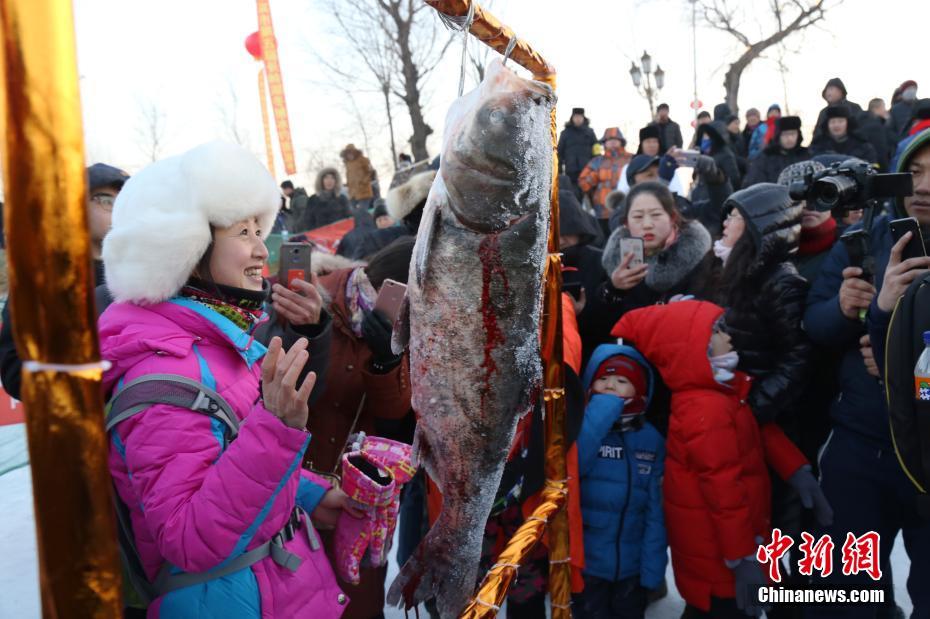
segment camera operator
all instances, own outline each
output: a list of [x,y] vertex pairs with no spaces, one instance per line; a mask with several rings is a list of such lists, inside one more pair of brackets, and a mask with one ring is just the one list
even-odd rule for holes
[[[822,450],[820,463],[822,489],[836,512],[833,525],[822,532],[831,534],[834,540],[844,540],[848,531],[858,536],[872,530],[881,534],[881,563],[886,603],[893,610],[893,589],[891,585],[889,558],[894,540],[900,529],[911,562],[908,589],[914,608],[914,617],[930,614],[930,590],[925,585],[930,579],[930,523],[921,523],[916,510],[916,490],[908,481],[897,460],[890,435],[888,413],[871,344],[861,318],[879,294],[878,308],[887,308],[889,295],[895,298],[903,292],[912,276],[903,272],[904,267],[930,265],[901,265],[892,254],[892,239],[888,225],[890,220],[910,216],[916,218],[923,227],[930,226],[930,130],[915,137],[913,145],[900,160],[896,172],[913,172],[914,196],[896,199],[891,213],[875,219],[870,231],[870,246],[865,257],[875,259],[874,280],[869,282],[861,267],[852,266],[847,244],[837,243],[827,258],[820,274],[810,292],[804,322],[811,339],[818,344],[844,350],[839,369],[840,393],[830,410],[832,431]],[[880,609],[864,607],[831,609],[843,616],[876,617]],[[869,576],[845,576],[837,569],[826,581],[850,583],[867,583]],[[832,610],[824,607],[809,610],[810,616],[830,616]]]

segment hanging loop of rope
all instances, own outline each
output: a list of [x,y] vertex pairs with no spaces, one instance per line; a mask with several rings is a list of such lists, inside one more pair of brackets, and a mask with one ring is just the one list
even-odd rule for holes
[[468,42],[470,29],[473,23],[476,3],[474,1],[469,4],[468,13],[464,18],[459,16],[452,16],[439,12],[440,19],[449,30],[463,32],[463,38],[458,95],[460,98],[464,91]]
[[516,34],[509,41],[504,53],[503,61],[503,65],[505,66],[511,54],[516,46],[517,40]]

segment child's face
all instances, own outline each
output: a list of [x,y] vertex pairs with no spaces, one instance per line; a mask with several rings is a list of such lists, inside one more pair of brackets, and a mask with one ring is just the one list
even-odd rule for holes
[[731,352],[733,349],[730,336],[725,332],[719,329],[715,329],[710,340],[711,356],[716,357]]
[[632,383],[626,377],[615,375],[606,375],[594,381],[593,386],[594,393],[614,395],[624,399],[631,398],[637,396],[636,391]]

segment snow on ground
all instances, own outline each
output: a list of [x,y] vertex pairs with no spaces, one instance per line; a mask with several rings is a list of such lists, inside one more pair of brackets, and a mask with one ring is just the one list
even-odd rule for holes
[[[28,466],[14,466],[24,463],[26,458],[25,436],[22,424],[11,426],[0,426],[0,550],[0,611],[0,619],[37,619],[42,616],[39,598],[36,547],[30,470]],[[899,535],[892,553],[892,564],[894,572],[896,600],[908,617],[912,609],[905,585],[909,562]],[[669,595],[649,607],[645,616],[650,619],[679,619],[685,602],[678,596],[670,566],[667,573]],[[406,616],[401,609],[386,608],[385,619],[402,619]],[[392,560],[389,566],[387,584],[391,582],[399,570],[392,552]],[[419,617],[427,619],[428,615],[422,608]]]

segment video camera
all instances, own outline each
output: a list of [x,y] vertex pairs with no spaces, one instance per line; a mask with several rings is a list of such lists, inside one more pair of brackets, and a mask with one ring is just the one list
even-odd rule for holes
[[809,209],[820,211],[830,211],[837,210],[842,212],[859,210],[871,205],[873,201],[910,196],[913,192],[912,174],[906,173],[877,173],[868,163],[855,159],[850,159],[815,173],[802,181],[797,181],[790,186],[789,191],[791,198],[798,201],[805,200]]

